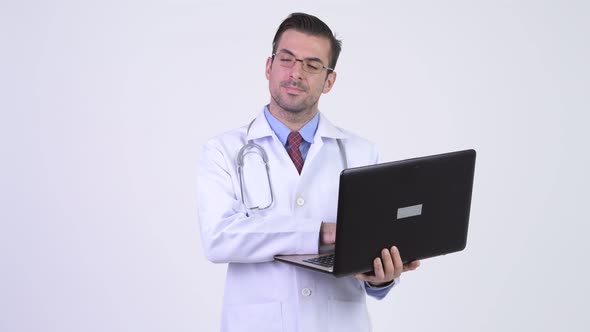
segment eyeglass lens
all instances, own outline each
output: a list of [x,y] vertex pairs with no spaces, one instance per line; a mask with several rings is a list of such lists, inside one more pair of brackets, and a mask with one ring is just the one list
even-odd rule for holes
[[277,59],[280,65],[284,67],[290,68],[294,66],[295,62],[299,61],[302,62],[302,66],[304,70],[310,73],[317,73],[321,72],[324,67],[321,61],[315,60],[306,59],[300,60],[302,59],[296,59],[292,54],[285,53],[279,52],[281,53],[276,54]]

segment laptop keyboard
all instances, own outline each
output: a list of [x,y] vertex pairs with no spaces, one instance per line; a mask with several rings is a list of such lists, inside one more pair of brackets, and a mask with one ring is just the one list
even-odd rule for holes
[[304,260],[302,261],[309,263],[325,267],[333,267],[334,263],[334,258],[335,256],[336,255],[332,254],[330,255],[317,257],[315,258]]

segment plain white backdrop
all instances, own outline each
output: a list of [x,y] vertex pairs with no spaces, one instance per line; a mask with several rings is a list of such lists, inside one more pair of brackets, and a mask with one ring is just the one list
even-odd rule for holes
[[478,154],[468,245],[464,252],[424,261],[421,269],[403,276],[402,282],[385,300],[368,302],[375,331],[586,331],[590,325],[587,256],[588,251],[589,161],[588,143],[590,68],[590,4],[586,1],[302,1],[285,3],[277,1],[11,1],[1,0],[0,15],[0,332],[218,331],[225,266],[210,263],[203,257],[196,213],[195,162],[206,139],[249,122],[269,99],[264,67],[277,26],[291,12],[304,11],[321,17],[344,42],[334,89],[320,100],[320,108],[331,121],[377,143],[385,161],[474,147]]

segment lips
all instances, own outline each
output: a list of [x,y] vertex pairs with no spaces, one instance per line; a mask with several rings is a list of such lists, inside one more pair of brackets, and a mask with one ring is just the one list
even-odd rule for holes
[[299,82],[291,81],[285,81],[287,82],[282,82],[281,85],[288,93],[298,94],[306,91],[305,87]]
[[286,86],[285,89],[288,93],[297,94],[304,92],[305,92],[304,90],[296,87],[290,86]]

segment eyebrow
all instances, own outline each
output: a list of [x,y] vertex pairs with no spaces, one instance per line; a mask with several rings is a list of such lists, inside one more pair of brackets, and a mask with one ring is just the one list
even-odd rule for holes
[[[309,58],[304,58],[304,60],[313,61],[318,61],[323,64],[323,62],[320,58],[316,57],[307,57]],[[282,52],[287,53],[295,57],[295,54],[289,50],[287,49],[281,49],[276,53]]]

